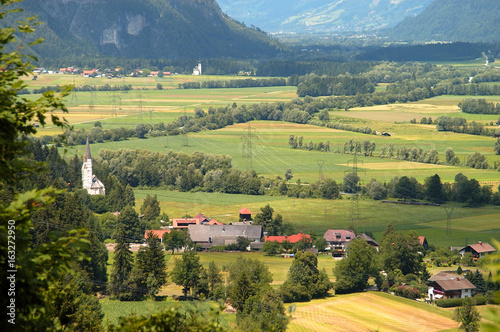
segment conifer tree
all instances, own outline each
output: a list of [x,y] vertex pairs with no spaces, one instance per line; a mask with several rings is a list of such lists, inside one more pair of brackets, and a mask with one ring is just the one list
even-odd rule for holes
[[126,206],[121,212],[118,217],[117,224],[122,224],[124,227],[123,231],[124,233],[123,235],[129,243],[134,242],[140,242],[144,235],[139,219],[137,212],[130,206]]
[[167,269],[164,252],[160,241],[157,236],[150,232],[147,237],[146,242],[146,246],[141,247],[137,255],[136,266],[141,276],[142,287],[146,289],[147,294],[151,296],[157,294],[162,286],[166,284],[167,280]]
[[116,235],[117,243],[115,250],[114,260],[113,265],[113,269],[110,277],[111,279],[109,286],[110,293],[116,296],[119,296],[123,293],[127,292],[125,285],[129,277],[132,270],[133,264],[133,258],[131,250],[129,248],[129,241],[127,236],[126,238],[126,233],[124,225],[119,225],[119,227]]

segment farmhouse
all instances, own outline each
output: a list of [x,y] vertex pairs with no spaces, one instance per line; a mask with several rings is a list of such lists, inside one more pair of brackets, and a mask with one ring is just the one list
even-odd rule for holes
[[428,250],[428,244],[427,240],[425,236],[419,236],[418,238],[419,240],[419,244],[425,249],[423,250]]
[[476,287],[468,280],[464,277],[460,276],[455,273],[447,271],[443,271],[428,279],[427,283],[428,285],[428,299],[433,300],[443,298],[460,298],[471,297],[475,291]]
[[87,137],[86,148],[82,168],[82,177],[83,189],[86,189],[90,195],[105,195],[105,187],[103,183],[93,174],[91,154],[90,151],[89,140]]
[[151,236],[149,235],[156,236],[160,239],[161,243],[162,242],[163,238],[163,236],[165,233],[169,233],[172,231],[169,229],[167,230],[147,230],[146,229],[144,238],[147,239]]
[[262,225],[253,225],[247,224],[245,225],[189,225],[188,228],[189,235],[194,244],[200,245],[204,249],[214,246],[229,245],[237,242],[237,237],[244,237],[253,242],[259,243],[262,236]]
[[301,231],[300,233],[288,236],[265,236],[265,242],[280,242],[278,243],[288,242],[293,244],[302,241],[309,243],[312,241],[310,235],[303,234]]
[[328,245],[327,249],[332,250],[332,257],[342,257],[345,255],[345,251],[347,247],[349,242],[353,240],[356,236],[354,232],[350,230],[339,230],[331,229],[324,232],[323,238],[327,241]]
[[[355,239],[364,239],[367,243],[373,247],[378,251],[379,251],[379,244],[374,239],[367,235],[363,233],[361,233],[355,237],[357,238]],[[349,241],[348,244],[350,243]]]
[[459,254],[463,257],[465,253],[469,252],[473,254],[474,259],[477,259],[493,253],[497,251],[496,250],[493,246],[489,245],[491,244],[479,242],[480,243],[476,244],[469,245],[459,250]]
[[172,219],[172,224],[171,228],[173,228],[177,229],[182,228],[186,229],[190,225],[223,225],[223,223],[216,221],[218,220],[208,218],[202,213],[197,214],[194,218],[189,218],[185,217],[185,218]]

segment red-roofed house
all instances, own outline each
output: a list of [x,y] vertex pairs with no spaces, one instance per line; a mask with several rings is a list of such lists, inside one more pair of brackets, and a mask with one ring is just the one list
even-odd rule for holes
[[93,74],[97,71],[96,69],[92,69],[90,70],[83,70],[82,74],[80,75],[85,76],[89,76]]
[[277,242],[282,243],[286,241],[291,243],[293,244],[303,240],[310,242],[312,241],[310,235],[304,234],[301,231],[300,233],[288,236],[266,236],[265,238],[265,242]]
[[423,245],[424,250],[428,250],[428,243],[425,236],[420,236],[418,237],[419,241],[419,243],[422,247]]
[[245,207],[243,207],[243,208],[239,210],[240,218],[240,220],[245,220],[247,221],[252,220],[251,214],[253,213],[248,209]]
[[145,239],[148,239],[150,235],[150,233],[157,236],[160,240],[162,242],[163,235],[166,233],[170,233],[172,231],[169,229],[167,230],[146,230],[145,233]]
[[451,272],[443,271],[428,279],[427,283],[428,285],[428,296],[430,300],[438,299],[443,298],[460,298],[471,297],[476,288],[471,282],[464,277]]
[[205,225],[224,225],[224,224],[214,219],[211,219],[207,222],[202,223]]
[[332,250],[333,257],[343,257],[346,249],[349,242],[353,240],[356,236],[354,232],[350,230],[340,230],[330,229],[324,233],[323,237],[327,242],[330,247],[326,249]]
[[459,253],[462,257],[466,252],[471,252],[474,258],[477,259],[485,256],[486,255],[496,252],[496,249],[492,246],[490,244],[486,243],[479,242],[478,244],[472,244],[465,247],[459,250]]
[[201,222],[200,218],[181,218],[179,219],[172,219],[172,226],[174,229],[185,228],[187,229],[189,225],[199,225],[202,223]]

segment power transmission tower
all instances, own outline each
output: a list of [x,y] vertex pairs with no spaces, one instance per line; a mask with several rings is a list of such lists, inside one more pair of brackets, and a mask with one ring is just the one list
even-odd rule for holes
[[[181,146],[184,146],[188,147],[189,145],[188,135],[187,130],[184,124],[183,131],[183,135],[182,133],[183,138],[183,142]],[[187,117],[186,112],[186,108],[184,108],[184,118],[186,119]]]
[[[351,197],[350,211],[349,215],[349,219],[352,227],[354,224],[354,220],[358,220],[361,219],[359,204],[358,183],[353,184],[354,193]],[[357,152],[355,151],[353,160],[348,161],[348,165],[351,161],[352,163],[352,172],[351,172],[356,178],[358,174],[358,165]]]
[[317,162],[319,169],[319,181],[321,182],[323,179],[323,168],[325,161],[323,160],[319,160],[321,161],[317,161]]
[[75,76],[73,79],[73,86],[75,90],[73,91],[71,100],[74,101],[78,101],[77,93],[76,88]]
[[247,168],[253,170],[253,160],[252,143],[252,139],[254,138],[251,133],[256,131],[252,128],[250,124],[248,124],[248,128],[244,130],[244,135],[241,137],[242,141],[242,157],[246,157],[247,159]]
[[116,95],[115,91],[113,91],[112,96],[112,107],[111,118],[116,117],[117,117],[116,106]]
[[139,123],[143,124],[143,107],[142,94],[140,91],[138,94],[138,104],[139,120],[140,120]]
[[93,90],[90,91],[89,106],[89,110],[93,113],[95,109],[95,96],[96,98],[95,91]]
[[454,206],[449,209],[445,207],[444,208],[447,215],[447,233],[446,233],[448,237],[451,237],[451,218],[453,211],[455,207]]

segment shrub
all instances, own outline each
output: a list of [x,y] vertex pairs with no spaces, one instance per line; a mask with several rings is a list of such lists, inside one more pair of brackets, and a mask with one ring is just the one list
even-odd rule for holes
[[[454,307],[458,307],[462,305],[464,300],[465,299],[459,298],[455,298],[451,299],[441,299],[436,301],[436,305],[439,307],[445,308]],[[473,297],[474,302],[475,301],[476,305],[485,305],[487,301],[486,297],[485,297],[481,295],[477,295]]]

